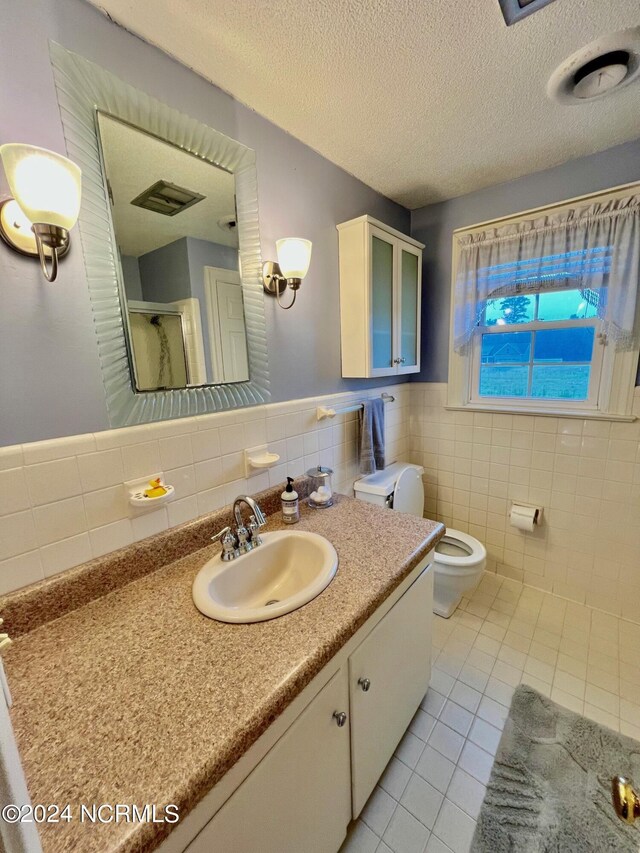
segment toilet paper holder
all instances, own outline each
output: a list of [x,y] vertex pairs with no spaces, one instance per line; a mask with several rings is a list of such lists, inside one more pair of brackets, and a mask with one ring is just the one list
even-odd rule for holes
[[510,525],[522,530],[531,531],[542,524],[543,507],[525,504],[512,503],[508,516]]

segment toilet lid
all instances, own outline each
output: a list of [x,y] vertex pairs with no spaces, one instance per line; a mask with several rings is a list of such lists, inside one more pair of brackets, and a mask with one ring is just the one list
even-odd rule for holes
[[424,489],[421,475],[415,467],[407,467],[400,473],[396,482],[394,493],[393,506],[394,510],[411,514],[422,517],[424,508]]

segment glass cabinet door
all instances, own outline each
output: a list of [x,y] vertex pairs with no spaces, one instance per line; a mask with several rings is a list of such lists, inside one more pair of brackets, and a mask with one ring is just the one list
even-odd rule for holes
[[371,361],[372,375],[385,375],[395,371],[393,346],[394,318],[394,240],[377,229],[371,228]]
[[420,268],[421,256],[418,251],[402,246],[400,250],[399,315],[399,373],[414,371],[419,363],[419,353],[420,341],[419,337],[421,292],[420,291],[421,272]]

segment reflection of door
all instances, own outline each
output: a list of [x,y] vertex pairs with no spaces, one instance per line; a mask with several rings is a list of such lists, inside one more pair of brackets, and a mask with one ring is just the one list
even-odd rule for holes
[[215,383],[241,382],[249,379],[245,321],[241,281],[238,272],[219,268],[205,267],[205,289],[210,335],[211,364]]

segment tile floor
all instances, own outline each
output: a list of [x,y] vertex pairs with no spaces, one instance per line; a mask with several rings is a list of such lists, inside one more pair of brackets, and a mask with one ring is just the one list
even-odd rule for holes
[[464,599],[450,620],[434,617],[432,676],[429,689],[408,730],[358,820],[350,828],[342,853],[467,853],[514,688],[523,681],[563,705],[640,741],[640,626],[496,575],[486,574],[471,599]]

